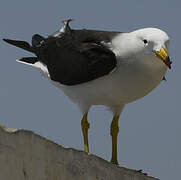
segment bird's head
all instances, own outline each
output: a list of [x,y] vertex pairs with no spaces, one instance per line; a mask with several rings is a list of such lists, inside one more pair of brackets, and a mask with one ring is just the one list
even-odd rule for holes
[[[157,57],[152,59],[164,62],[166,66],[167,66],[170,70],[172,61],[171,63],[168,53],[169,47],[169,38],[167,34],[163,31],[159,29],[155,28],[143,28],[145,29],[141,29],[134,31],[131,33],[134,37],[134,41],[136,42],[138,51],[145,55],[151,56]],[[153,58],[149,58],[151,59]]]

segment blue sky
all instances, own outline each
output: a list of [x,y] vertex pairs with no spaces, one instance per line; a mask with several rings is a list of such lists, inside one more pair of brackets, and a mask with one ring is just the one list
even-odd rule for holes
[[[25,40],[31,42],[31,36],[36,33],[46,36],[57,30],[62,26],[61,21],[68,18],[73,18],[74,20],[71,25],[72,28],[80,28],[110,30],[127,32],[144,27],[157,27],[167,32],[171,38],[170,45],[170,56],[173,62],[172,69],[168,71],[166,77],[168,82],[163,82],[151,93],[147,96],[133,103],[127,105],[124,110],[119,121],[120,131],[118,139],[118,156],[120,164],[129,168],[138,169],[142,169],[150,175],[166,180],[175,179],[179,179],[180,175],[181,149],[180,136],[181,138],[180,104],[180,99],[181,85],[180,81],[181,73],[180,69],[181,65],[180,56],[180,42],[181,38],[180,34],[181,24],[179,19],[181,15],[180,11],[181,3],[177,0],[170,1],[166,0],[153,1],[139,0],[135,1],[129,0],[118,1],[114,0],[110,1],[98,1],[94,0],[90,1],[76,0],[78,1],[69,0],[37,1],[33,0],[29,1],[19,0],[14,1],[6,0],[2,0],[0,8],[0,37]],[[28,129],[33,131],[52,140],[61,145],[71,147],[78,149],[83,149],[83,143],[80,124],[81,115],[78,109],[60,90],[55,87],[35,69],[15,62],[16,59],[30,54],[20,49],[11,46],[1,41],[0,52],[0,80],[1,84],[0,89],[0,124],[8,127]],[[89,120],[91,127],[89,131],[89,136],[90,152],[107,160],[111,159],[111,139],[109,135],[109,128],[112,117],[111,113],[101,106],[97,106],[92,108],[89,114]]]

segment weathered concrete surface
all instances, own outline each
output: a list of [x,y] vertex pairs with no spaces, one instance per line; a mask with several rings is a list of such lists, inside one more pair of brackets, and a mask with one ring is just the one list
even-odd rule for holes
[[114,165],[100,158],[93,155],[88,155],[87,153],[69,148],[64,148],[30,131],[22,130],[13,130],[1,127],[0,128],[0,180],[156,180],[155,178],[149,177],[139,172]]

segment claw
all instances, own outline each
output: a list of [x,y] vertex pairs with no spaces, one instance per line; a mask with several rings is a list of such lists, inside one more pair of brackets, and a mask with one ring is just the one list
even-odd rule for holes
[[142,169],[136,171],[140,173],[141,173],[147,176],[147,173],[144,173]]

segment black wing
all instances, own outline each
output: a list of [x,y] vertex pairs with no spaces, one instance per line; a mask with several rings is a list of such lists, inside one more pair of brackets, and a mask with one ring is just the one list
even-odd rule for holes
[[29,51],[29,52],[33,52],[34,53],[33,49],[28,42],[16,40],[4,39],[3,40],[8,43],[23,49]]
[[[47,38],[42,46],[41,45],[42,50],[38,49],[38,55],[42,62],[47,65],[50,76],[51,79],[66,85],[74,85],[84,83],[95,79],[108,74],[116,67],[117,62],[115,54],[110,50],[102,44],[100,40],[94,36],[91,37],[90,31],[81,30],[83,31],[73,31],[70,33],[65,35],[60,38],[51,37]],[[89,35],[85,36],[85,32],[89,32]],[[92,30],[93,34],[96,33]]]
[[103,76],[109,74],[116,66],[117,62],[115,54],[104,44],[111,42],[111,39],[116,35],[120,33],[118,32],[97,31],[93,30],[71,30],[67,23],[65,26],[65,31],[62,33],[56,33],[53,35],[46,38],[36,34],[32,38],[32,47],[27,42],[5,39],[3,39],[7,42],[11,44],[19,47],[36,54],[37,58],[22,58],[21,61],[25,61],[27,63],[33,63],[38,60],[47,66],[51,79],[65,85],[75,85],[87,82]]

